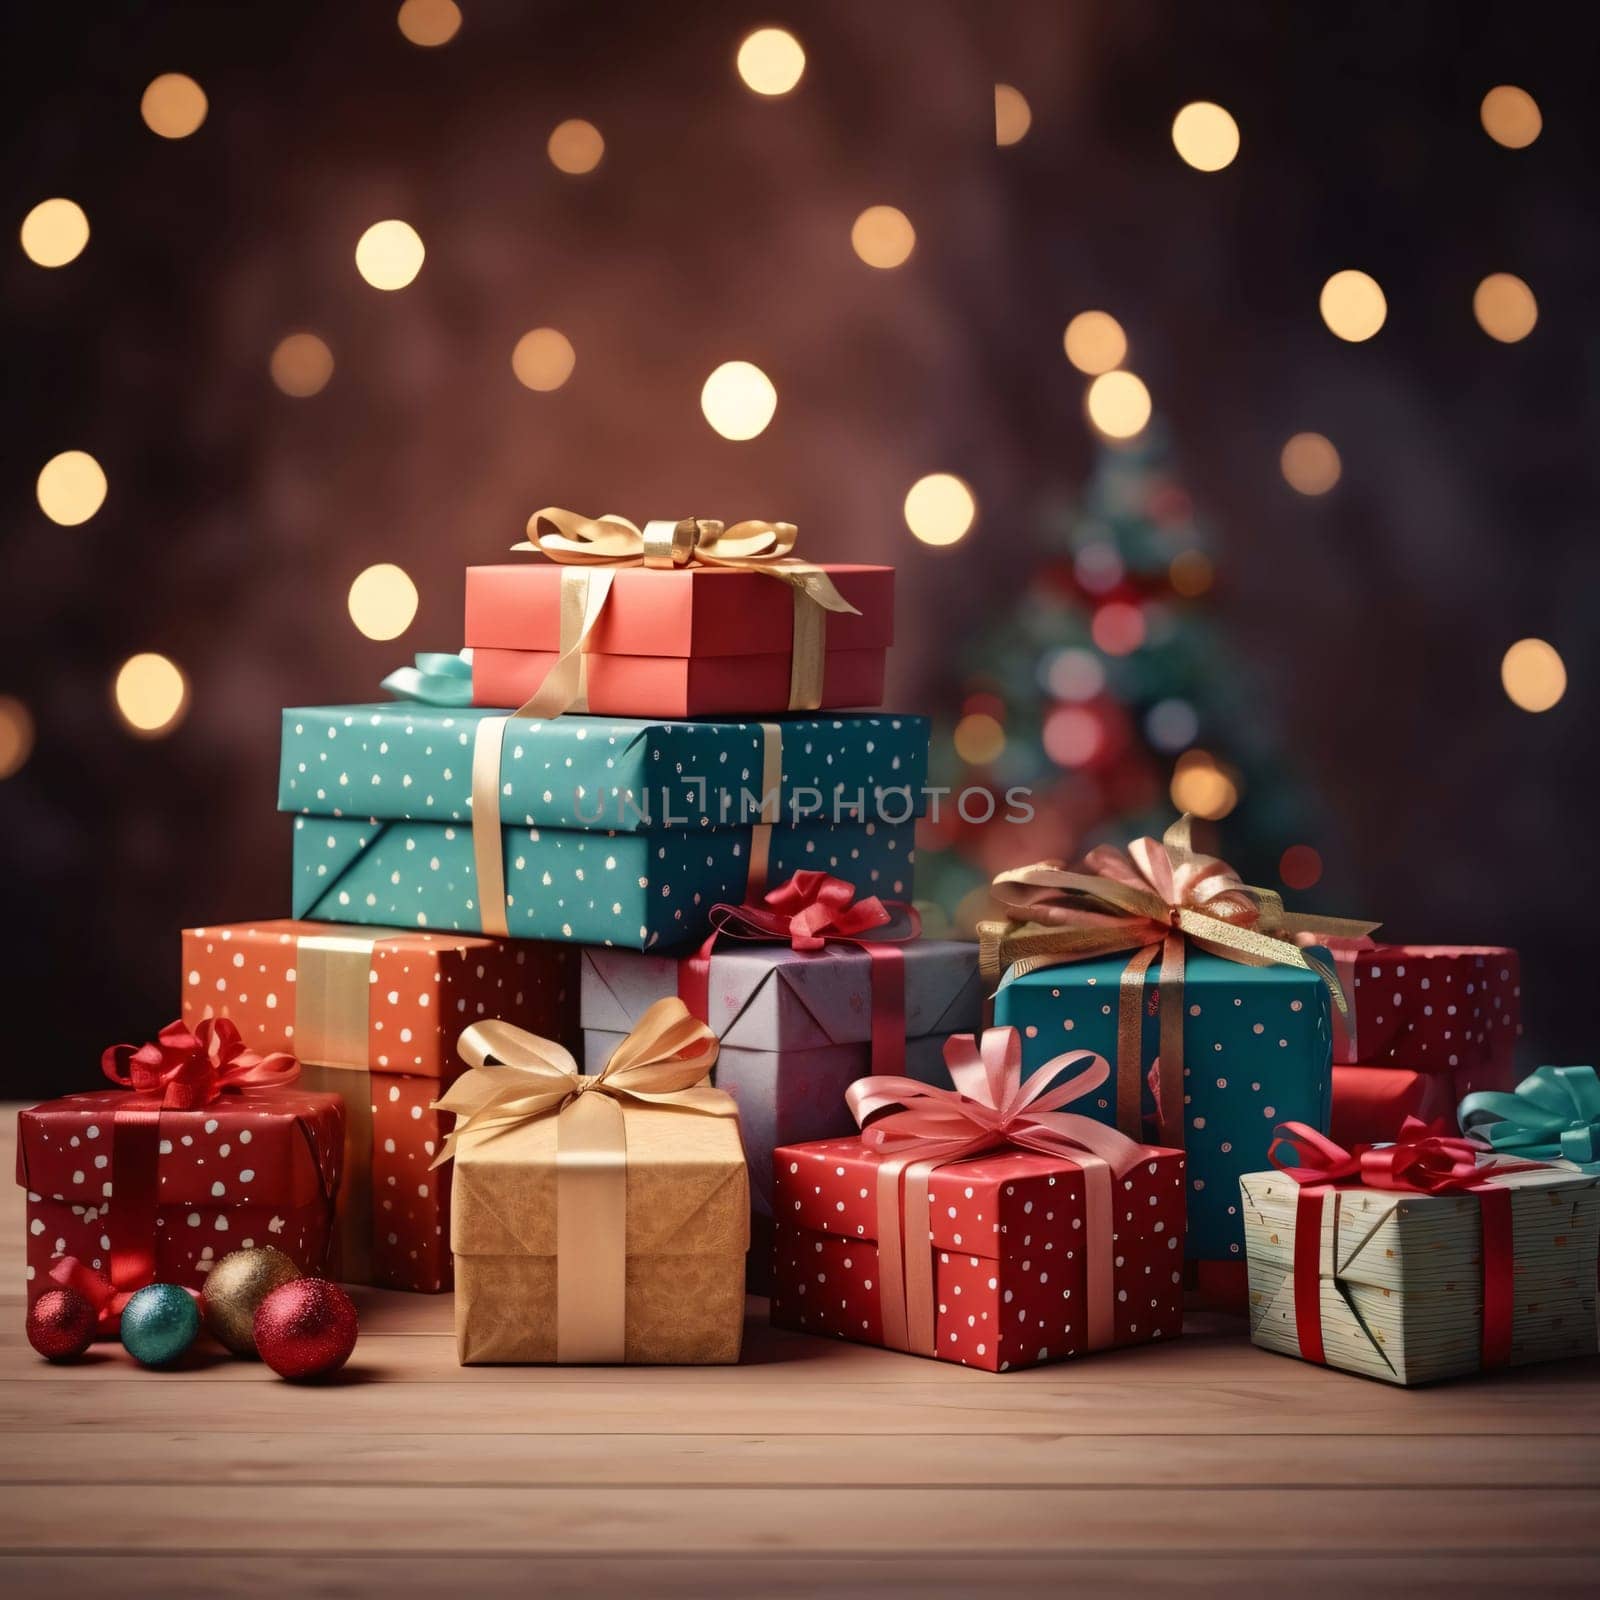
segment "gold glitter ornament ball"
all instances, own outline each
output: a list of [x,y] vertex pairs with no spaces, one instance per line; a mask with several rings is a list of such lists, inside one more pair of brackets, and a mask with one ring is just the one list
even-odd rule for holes
[[255,1313],[264,1298],[275,1288],[301,1276],[300,1270],[288,1256],[271,1246],[240,1249],[223,1257],[208,1275],[204,1293],[205,1322],[210,1332],[233,1353],[254,1358],[257,1354],[254,1330]]

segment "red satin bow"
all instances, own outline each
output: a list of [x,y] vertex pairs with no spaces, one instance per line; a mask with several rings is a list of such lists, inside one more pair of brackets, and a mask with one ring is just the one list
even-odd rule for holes
[[[947,1089],[903,1077],[869,1076],[850,1085],[845,1099],[862,1130],[863,1142],[885,1153],[949,1160],[1013,1146],[1070,1159],[1082,1151],[1099,1157],[1120,1177],[1144,1155],[1146,1148],[1109,1126],[1084,1115],[1059,1110],[1103,1084],[1110,1074],[1106,1059],[1086,1050],[1069,1051],[1044,1064],[1024,1082],[1021,1073],[1021,1037],[1014,1027],[989,1028],[981,1035],[951,1035],[943,1052],[955,1088]],[[1064,1083],[1057,1082],[1063,1073],[1086,1061],[1087,1065]]]
[[293,1055],[280,1052],[263,1056],[247,1048],[235,1024],[229,1018],[203,1018],[191,1032],[180,1020],[162,1028],[156,1040],[139,1047],[119,1043],[103,1053],[102,1070],[109,1081],[142,1097],[158,1098],[163,1109],[197,1109],[215,1101],[223,1092],[253,1085],[284,1086],[298,1078],[301,1065]]
[[[1370,1188],[1437,1194],[1465,1191],[1483,1179],[1478,1160],[1489,1148],[1476,1140],[1445,1134],[1440,1126],[1407,1115],[1399,1131],[1399,1139],[1392,1145],[1358,1144],[1350,1151],[1303,1123],[1279,1123],[1268,1151],[1268,1162],[1300,1184],[1337,1184],[1354,1182]],[[1299,1161],[1293,1164],[1280,1154],[1281,1147],[1296,1150]],[[1497,1173],[1531,1165],[1521,1163],[1516,1167],[1500,1165]]]
[[[766,894],[761,905],[718,904],[708,915],[715,930],[746,938],[787,941],[795,951],[821,950],[829,939],[856,939],[873,929],[887,926],[895,919],[883,901],[874,895],[857,900],[855,885],[819,870],[802,870]],[[920,919],[912,907],[895,905],[912,923],[910,938],[920,929]]]

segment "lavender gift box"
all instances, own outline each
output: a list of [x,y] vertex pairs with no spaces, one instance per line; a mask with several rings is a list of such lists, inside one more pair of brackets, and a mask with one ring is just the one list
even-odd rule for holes
[[[718,948],[711,957],[708,1023],[722,1044],[713,1080],[738,1102],[751,1178],[753,1208],[759,1217],[772,1216],[772,1151],[780,1145],[847,1136],[857,1130],[843,1097],[849,1084],[870,1073],[896,1070],[923,1081],[941,1081],[943,1040],[950,1034],[981,1029],[983,996],[974,943],[916,940],[896,947],[903,952],[906,1029],[905,1062],[899,1069],[871,1059],[872,958],[855,946],[837,942],[818,952],[800,952],[773,942]],[[597,946],[582,951],[580,1001],[587,1072],[597,1071],[651,1003],[679,992],[679,962],[673,958]]]

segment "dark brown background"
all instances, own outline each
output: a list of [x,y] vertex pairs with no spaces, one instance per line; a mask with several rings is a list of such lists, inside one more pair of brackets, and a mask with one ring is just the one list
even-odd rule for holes
[[[1262,682],[1259,713],[1344,829],[1315,841],[1329,864],[1316,904],[1381,916],[1395,936],[1514,941],[1527,951],[1529,1063],[1592,1056],[1595,526],[1596,221],[1591,198],[1593,17],[1544,6],[1077,3],[544,4],[462,0],[467,24],[447,48],[421,51],[399,36],[392,4],[8,5],[4,190],[12,227],[46,195],[77,198],[94,232],[80,261],[47,273],[7,246],[0,687],[34,707],[40,735],[31,763],[0,788],[8,1094],[92,1081],[102,1043],[147,1034],[175,1011],[179,926],[285,910],[289,830],[273,813],[277,708],[365,697],[410,649],[458,644],[462,565],[499,556],[533,507],[792,517],[814,556],[895,560],[902,576],[892,703],[907,710],[952,703],[951,636],[1001,615],[1032,567],[1036,507],[1079,481],[1093,451],[1059,335],[1075,310],[1102,305],[1119,315],[1217,541],[1219,614]],[[174,737],[141,743],[122,731],[107,697],[115,665],[138,648],[168,652],[191,674],[194,706]],[[779,388],[775,424],[750,444],[711,434],[697,405],[704,376],[728,358],[755,360]],[[362,640],[344,610],[350,578],[380,558],[405,565],[424,595],[417,624],[394,645]],[[900,515],[905,488],[933,469],[965,476],[983,506],[978,530],[950,551],[917,546]],[[107,506],[81,529],[54,527],[33,502],[38,466],[68,447],[90,449],[109,473]],[[772,20],[793,27],[809,54],[801,88],[780,102],[748,94],[731,66],[742,33]],[[1572,675],[1566,700],[1539,718],[1512,708],[1497,681],[1505,645],[1528,633],[1556,642]],[[418,227],[429,254],[415,285],[390,296],[361,283],[351,252],[369,222],[397,214]],[[1229,106],[1244,131],[1240,160],[1214,177],[1183,167],[1168,140],[1173,111],[1195,97]],[[1352,264],[1379,278],[1391,316],[1370,345],[1340,344],[1315,313],[1322,279]],[[1472,287],[1495,269],[1523,275],[1539,297],[1540,325],[1523,345],[1496,346],[1472,322]],[[201,133],[175,144],[151,136],[137,116],[145,83],[167,69],[196,76],[211,101]],[[295,402],[268,383],[266,357],[283,334],[306,326],[329,340],[338,370],[322,396]],[[516,337],[541,323],[566,331],[579,355],[574,379],[548,396],[521,389],[508,367]],[[902,206],[919,232],[908,266],[874,273],[850,253],[850,221],[877,202]],[[1294,496],[1276,470],[1282,440],[1309,427],[1338,443],[1346,476],[1325,501]],[[1480,131],[1477,102],[1498,81],[1531,89],[1547,126],[1531,150],[1503,151]],[[548,130],[569,115],[594,120],[608,143],[600,170],[572,180],[545,159]],[[1036,119],[1024,144],[994,149],[992,83],[1020,85]]]

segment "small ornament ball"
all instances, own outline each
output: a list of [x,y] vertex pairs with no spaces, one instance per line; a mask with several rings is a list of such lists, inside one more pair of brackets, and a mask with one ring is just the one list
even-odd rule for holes
[[39,1354],[52,1361],[71,1360],[85,1353],[93,1341],[98,1321],[98,1310],[80,1291],[70,1287],[60,1287],[44,1292],[27,1311],[26,1331],[29,1342]]
[[261,1303],[255,1317],[254,1334],[258,1355],[280,1376],[297,1379],[326,1376],[342,1367],[354,1349],[358,1329],[356,1310],[348,1295],[337,1285],[319,1278],[299,1278],[272,1289]]
[[174,1363],[187,1351],[199,1332],[200,1315],[193,1297],[184,1289],[174,1284],[156,1283],[140,1289],[128,1301],[121,1315],[121,1340],[128,1352],[145,1367],[163,1367]]
[[232,1251],[218,1262],[207,1277],[204,1295],[204,1313],[207,1329],[234,1354],[248,1357],[257,1355],[253,1322],[260,1304],[273,1289],[300,1277],[300,1270],[286,1254],[268,1245]]

